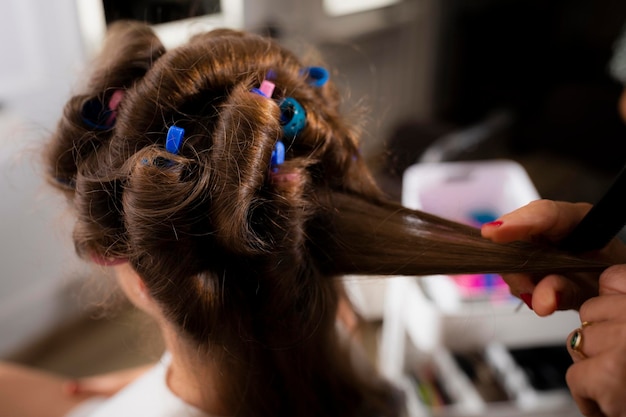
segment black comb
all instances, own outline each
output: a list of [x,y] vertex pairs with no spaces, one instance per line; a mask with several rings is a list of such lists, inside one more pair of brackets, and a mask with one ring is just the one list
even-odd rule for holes
[[621,230],[626,223],[626,166],[621,170],[608,190],[567,237],[561,242],[560,247],[565,250],[575,253],[583,252],[600,249],[607,245]]

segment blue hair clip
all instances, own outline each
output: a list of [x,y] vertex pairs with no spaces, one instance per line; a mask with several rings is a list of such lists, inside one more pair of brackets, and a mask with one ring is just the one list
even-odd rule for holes
[[[293,139],[306,125],[306,112],[299,102],[291,97],[288,97],[279,102],[280,114],[280,122],[282,126],[283,136],[289,139]],[[275,144],[272,151],[270,164],[272,171],[276,171],[278,166],[284,163],[285,159],[285,144],[279,139]],[[266,79],[261,83],[260,87],[250,89],[252,93],[271,99],[275,88],[275,84],[267,78],[273,78],[275,74],[270,70]],[[313,77],[318,77],[319,71],[313,70]],[[322,71],[327,73],[323,68]],[[324,78],[322,74],[321,78]]]
[[271,155],[271,166],[273,170],[278,166],[284,163],[285,159],[285,147],[282,141],[278,140],[275,145]]
[[297,100],[290,97],[288,97],[280,102],[281,118],[281,122],[283,125],[283,133],[286,138],[293,138],[306,126],[306,113],[304,109]]
[[181,144],[184,138],[185,130],[182,128],[175,126],[170,126],[167,133],[166,142],[166,150],[173,154],[178,154]]
[[115,120],[115,112],[101,102],[97,97],[84,103],[81,114],[82,121],[89,127],[95,130],[105,131],[113,128]]
[[322,67],[311,66],[306,68],[307,74],[310,84],[316,87],[322,87],[329,79],[329,71]]

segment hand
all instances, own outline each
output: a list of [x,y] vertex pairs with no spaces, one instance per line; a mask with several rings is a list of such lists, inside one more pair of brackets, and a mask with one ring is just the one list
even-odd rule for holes
[[570,343],[575,332],[571,334],[568,340],[568,348],[574,361],[566,375],[568,385],[579,408],[584,415],[590,417],[626,417],[626,399],[624,392],[626,385],[626,265],[617,265],[607,269],[599,278],[599,296],[591,299],[583,304],[580,309],[581,322],[590,323],[579,329],[582,339],[577,351],[572,349]]
[[[497,221],[485,224],[481,230],[483,236],[496,242],[503,243],[519,240],[546,243],[556,245],[569,234],[591,208],[591,204],[558,202],[547,200],[537,200],[519,209],[500,217]],[[523,299],[539,316],[546,316],[559,309],[577,309],[586,300],[598,294],[598,274],[580,273],[566,276],[552,274],[544,277],[534,277],[527,274],[506,274],[502,276],[510,287],[512,294]],[[626,247],[615,238],[604,250],[587,253],[585,256],[614,263],[626,262]]]
[[96,396],[110,397],[128,385],[152,367],[152,364],[138,367],[122,370],[100,375],[65,382],[64,387],[64,391],[67,395],[74,396],[85,396],[89,397]]

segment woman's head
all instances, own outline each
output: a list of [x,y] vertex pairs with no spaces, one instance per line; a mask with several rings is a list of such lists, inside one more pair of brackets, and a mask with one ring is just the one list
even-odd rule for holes
[[[48,163],[54,183],[66,192],[77,215],[74,238],[80,256],[102,260],[126,260],[144,281],[147,291],[185,338],[232,364],[231,388],[224,389],[233,404],[246,398],[241,407],[244,412],[254,405],[261,415],[290,407],[296,411],[306,402],[311,412],[327,413],[332,409],[349,416],[345,405],[330,405],[342,396],[352,404],[375,387],[355,389],[359,382],[348,365],[338,362],[332,372],[341,376],[332,384],[316,370],[315,356],[332,366],[338,356],[333,322],[337,304],[336,282],[320,266],[316,254],[325,251],[310,240],[308,224],[319,217],[325,189],[378,195],[359,155],[355,131],[339,115],[339,99],[332,82],[316,86],[307,67],[273,41],[256,35],[222,29],[196,36],[188,44],[166,52],[152,32],[142,24],[124,23],[114,25],[85,92],[70,99],[49,148]],[[306,124],[295,136],[284,133],[284,118],[290,117],[280,105],[285,98],[295,99],[306,113]],[[302,384],[301,391],[335,392],[324,401],[302,401],[284,393],[296,389]],[[184,129],[184,138],[175,153],[166,150],[166,137],[171,126]],[[248,385],[277,374],[272,393],[249,391]],[[277,140],[285,144],[285,162],[272,167],[271,160]],[[252,91],[266,79],[276,85],[271,98]],[[300,380],[294,387],[296,371]]]

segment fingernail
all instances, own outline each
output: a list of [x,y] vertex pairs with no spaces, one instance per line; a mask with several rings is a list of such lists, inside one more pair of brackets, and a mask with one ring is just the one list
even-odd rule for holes
[[494,221],[485,223],[484,224],[483,226],[496,227],[498,227],[502,225],[504,223],[501,221]]
[[77,393],[78,391],[78,385],[76,381],[67,381],[63,386],[64,391],[69,395],[73,395]]
[[520,297],[528,307],[529,309],[533,310],[532,305],[532,294],[528,293],[522,293],[524,294],[520,294]]

